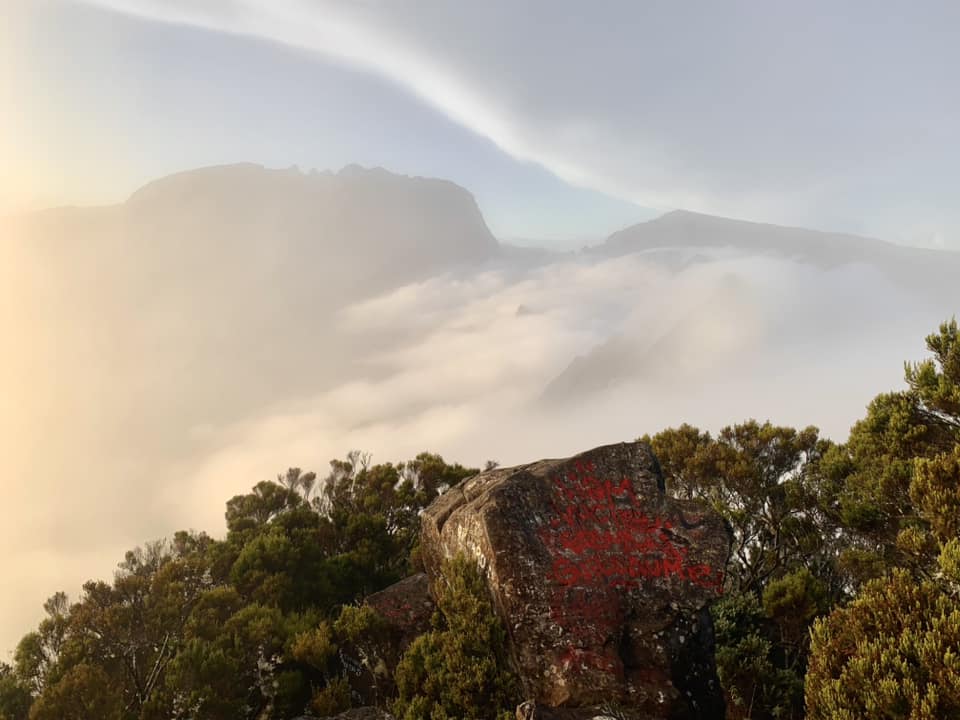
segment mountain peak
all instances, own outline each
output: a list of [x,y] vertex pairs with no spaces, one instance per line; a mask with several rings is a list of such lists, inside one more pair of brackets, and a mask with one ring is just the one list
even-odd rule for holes
[[343,178],[360,178],[364,177],[383,178],[407,178],[407,176],[399,175],[391,172],[380,166],[367,168],[355,163],[350,163],[339,170],[336,175]]
[[816,264],[828,266],[877,255],[911,251],[881,240],[840,233],[835,233],[714,216],[686,210],[673,210],[657,218],[628,227],[611,235],[604,244],[594,249],[602,254],[615,255],[656,249],[725,248],[773,253],[808,260]]
[[[133,193],[124,204],[112,208],[103,221],[122,229],[128,248],[139,245],[172,263],[180,252],[183,260],[201,251],[226,263],[228,254],[268,257],[282,265],[284,255],[298,262],[310,257],[320,264],[333,257],[341,267],[363,267],[368,274],[370,287],[387,287],[449,268],[489,259],[499,251],[499,245],[490,232],[471,193],[449,181],[399,176],[379,167],[370,169],[350,164],[337,173],[301,171],[297,166],[277,170],[249,162],[190,169],[152,181]],[[338,281],[343,275],[337,272],[327,283]]]

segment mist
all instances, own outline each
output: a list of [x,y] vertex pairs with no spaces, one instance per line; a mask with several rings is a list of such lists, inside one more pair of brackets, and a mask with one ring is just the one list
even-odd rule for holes
[[148,185],[119,206],[53,210],[4,219],[0,259],[0,467],[5,481],[0,527],[11,591],[0,594],[0,649],[6,654],[38,619],[43,599],[62,588],[75,596],[83,580],[109,576],[126,549],[189,527],[222,535],[224,501],[294,465],[324,474],[328,462],[358,448],[380,461],[408,459],[424,449],[476,467],[491,459],[507,464],[560,456],[687,422],[712,430],[749,418],[797,426],[813,425],[840,441],[874,394],[901,386],[903,361],[923,357],[923,337],[960,308],[952,277],[960,276],[957,254],[907,249],[867,240],[676,213],[634,227],[580,253],[513,247],[492,237],[470,192],[451,183],[350,167],[334,175],[240,165],[184,173]]

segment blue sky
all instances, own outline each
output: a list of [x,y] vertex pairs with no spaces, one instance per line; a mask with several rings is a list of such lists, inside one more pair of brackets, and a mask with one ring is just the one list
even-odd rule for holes
[[0,74],[0,152],[10,159],[0,171],[0,210],[49,204],[113,201],[157,175],[212,163],[243,161],[335,169],[350,162],[451,179],[472,190],[497,235],[557,238],[597,237],[666,209],[681,208],[737,218],[870,235],[906,244],[959,248],[960,92],[958,88],[960,5],[949,0],[774,3],[744,0],[728,3],[609,2],[589,4],[567,0],[456,2],[413,0],[7,0]]
[[198,166],[246,161],[277,167],[336,170],[349,163],[383,167],[399,173],[447,178],[467,187],[476,197],[493,232],[502,238],[549,239],[566,246],[580,239],[596,239],[658,213],[621,199],[564,182],[538,164],[512,158],[490,140],[468,130],[387,79],[334,60],[265,40],[140,19],[97,7],[44,0],[19,16],[18,43],[28,71],[20,78],[21,110],[29,116],[28,142],[37,143],[53,172],[39,180],[34,197],[21,201],[24,205],[95,204],[119,201],[138,186],[159,176]]

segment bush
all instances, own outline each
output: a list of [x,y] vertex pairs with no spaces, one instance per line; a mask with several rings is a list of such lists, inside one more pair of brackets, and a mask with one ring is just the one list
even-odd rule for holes
[[814,624],[805,690],[808,719],[813,720],[844,720],[858,718],[903,718],[911,720],[937,720],[960,716],[960,604],[933,582],[917,582],[905,571],[897,570],[890,577],[870,582],[853,602]]
[[395,675],[399,698],[395,706],[396,716],[404,720],[494,720],[499,717],[511,717],[518,701],[518,685],[507,655],[506,634],[492,606],[483,577],[474,563],[460,556],[445,564],[436,591],[441,617],[436,619],[437,628],[414,641],[399,663]]
[[727,717],[731,720],[764,720],[768,718],[802,718],[802,677],[791,669],[784,669],[778,662],[778,649],[771,638],[774,628],[756,596],[750,592],[728,594],[711,608],[715,628],[717,669],[727,701]]

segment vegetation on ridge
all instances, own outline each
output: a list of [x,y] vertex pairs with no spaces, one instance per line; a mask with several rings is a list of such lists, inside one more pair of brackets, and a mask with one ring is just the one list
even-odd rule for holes
[[[821,438],[816,428],[794,429],[751,420],[711,434],[685,424],[647,437],[662,463],[669,493],[703,499],[727,518],[735,534],[724,597],[714,607],[718,663],[730,718],[839,720],[882,717],[922,719],[960,716],[960,331],[952,320],[926,339],[931,358],[906,366],[906,389],[877,396],[843,445]],[[10,665],[0,663],[0,720],[101,719],[107,720],[268,719],[337,712],[355,703],[341,649],[378,633],[378,617],[356,606],[363,598],[410,574],[418,565],[419,513],[445,488],[476,472],[426,452],[405,463],[372,464],[368,456],[355,453],[333,463],[326,479],[294,469],[227,501],[225,539],[186,531],[127,553],[112,582],[89,581],[75,603],[59,592],[44,605],[46,617],[17,647]],[[434,628],[409,647],[392,680],[398,695],[380,698],[404,718],[495,718],[516,703],[516,686],[508,667],[503,629],[496,620],[475,569],[462,561],[448,567]]]

